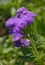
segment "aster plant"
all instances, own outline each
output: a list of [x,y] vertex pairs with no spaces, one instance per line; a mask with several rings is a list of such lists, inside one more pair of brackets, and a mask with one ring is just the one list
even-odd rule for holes
[[27,25],[28,25],[34,22],[34,18],[36,15],[34,12],[28,11],[29,10],[23,7],[20,8],[17,10],[17,15],[16,16],[9,19],[8,20],[6,23],[6,27],[9,31],[9,33],[13,35],[13,39],[12,42],[15,42],[15,46],[18,47],[25,45],[25,46],[29,46],[30,44],[30,40],[29,39],[25,39],[26,35],[23,31],[25,27],[26,29]]
[[[1,3],[3,4],[0,6],[0,65],[45,65],[45,0],[10,0],[12,1],[5,4]],[[6,20],[6,24],[5,22]],[[22,7],[23,6],[25,7]],[[28,8],[25,8],[26,7]]]
[[[35,18],[37,14],[28,10],[27,8],[24,7],[22,7],[17,10],[16,16],[10,18],[6,21],[5,25],[7,29],[9,34],[12,35],[12,39],[11,40],[14,45],[14,47],[11,48],[10,51],[12,51],[14,53],[14,55],[10,57],[12,57],[13,59],[9,62],[9,65],[12,65],[13,64],[13,65],[35,65],[36,64],[36,65],[45,65],[44,62],[45,59],[44,56],[45,56],[45,53],[44,53],[45,48],[44,48],[45,46],[44,45],[45,43],[44,43],[45,39],[37,33],[34,32],[33,30],[32,32],[31,31],[32,29],[30,27],[33,23],[35,21]],[[9,40],[8,43],[11,43]],[[44,43],[43,46],[42,43]],[[10,62],[13,62],[10,64]],[[13,50],[11,50],[13,48]],[[34,29],[34,28],[33,28]],[[30,32],[31,32],[31,33]],[[13,45],[12,45],[13,46]],[[44,49],[44,50],[43,50]],[[8,51],[9,52],[9,51]],[[25,62],[26,62],[26,63]]]

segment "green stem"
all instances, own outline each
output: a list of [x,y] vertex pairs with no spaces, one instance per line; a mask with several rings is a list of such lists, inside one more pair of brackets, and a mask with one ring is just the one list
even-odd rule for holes
[[33,49],[32,50],[36,58],[37,56],[38,58],[39,54],[37,50],[36,45],[35,46],[34,42],[31,41],[31,44]]
[[33,43],[35,43],[30,37],[30,35],[27,35],[28,37],[31,41],[32,49],[33,54],[34,52],[35,57],[39,57],[39,53],[38,52],[35,44]]

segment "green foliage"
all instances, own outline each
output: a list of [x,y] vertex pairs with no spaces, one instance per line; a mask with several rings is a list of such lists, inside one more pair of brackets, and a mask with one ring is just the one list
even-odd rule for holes
[[[0,63],[2,63],[2,65],[29,65],[27,64],[31,61],[35,63],[37,65],[45,65],[45,0],[12,0],[12,2],[10,2],[4,5],[0,5],[0,29],[3,29],[6,21],[8,18],[12,17],[11,12],[11,8],[14,7],[15,9],[16,10],[20,7],[23,7],[21,6],[26,7],[31,11],[35,12],[37,15],[33,24],[26,26],[28,27],[24,30],[25,34],[26,32],[27,38],[29,38],[31,42],[30,41],[30,46],[28,47],[18,48],[13,45],[12,40],[12,36],[8,35],[8,34],[2,37],[0,37]],[[15,12],[14,14],[16,15],[16,11]]]

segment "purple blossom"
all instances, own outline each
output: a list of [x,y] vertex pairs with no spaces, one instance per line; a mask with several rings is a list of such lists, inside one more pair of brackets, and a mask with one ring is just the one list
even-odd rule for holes
[[33,21],[34,23],[34,18],[36,15],[34,12],[28,11],[29,10],[23,7],[19,8],[17,11],[17,15],[16,16],[11,18],[7,21],[5,25],[6,25],[6,27],[9,31],[9,33],[13,35],[13,40],[12,41],[16,43],[15,46],[20,47],[22,45],[29,46],[30,44],[30,43],[29,39],[23,39],[25,36],[26,35],[21,33],[22,31],[27,25],[32,23]]
[[[30,25],[33,21],[34,23],[34,17],[37,15],[35,13],[27,10],[27,9],[23,7],[18,9],[17,17],[18,17],[24,21],[22,22],[26,22],[24,23],[29,24],[30,22]],[[21,12],[21,13],[20,14],[20,12]]]
[[30,44],[30,40],[28,39],[21,39],[25,36],[27,35],[19,33],[14,33],[16,34],[13,36],[13,42],[17,42],[15,44],[15,46],[20,47],[22,45],[29,46]]
[[27,23],[21,18],[15,17],[16,18],[11,18],[6,22],[6,26],[9,30],[9,33],[14,34],[16,32],[21,32],[23,28],[24,29],[26,27]]

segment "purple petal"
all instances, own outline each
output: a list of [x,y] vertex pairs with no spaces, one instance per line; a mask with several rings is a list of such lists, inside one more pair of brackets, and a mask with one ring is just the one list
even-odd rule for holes
[[21,29],[17,26],[15,26],[12,31],[13,31],[13,33],[19,32],[17,33],[21,32]]
[[21,44],[22,42],[25,46],[29,46],[30,44],[30,40],[29,39],[23,40],[25,39],[21,39]]
[[21,12],[26,11],[28,10],[24,7],[22,7],[18,9],[17,12],[18,13],[23,13]]
[[13,18],[8,19],[5,25],[6,25],[7,28],[11,26],[15,25],[15,17],[11,17]]
[[15,20],[15,26],[21,29],[22,29],[28,24],[22,19],[24,18],[18,18],[18,16]]
[[15,34],[13,37],[13,42],[16,41],[20,40],[23,36],[24,38],[24,34],[16,33]]
[[22,15],[21,17],[24,22],[24,24],[25,22],[27,26],[29,23],[31,24],[33,21],[34,23],[34,18],[32,16],[26,15]]
[[28,15],[34,17],[36,16],[36,13],[29,11],[28,10]]

